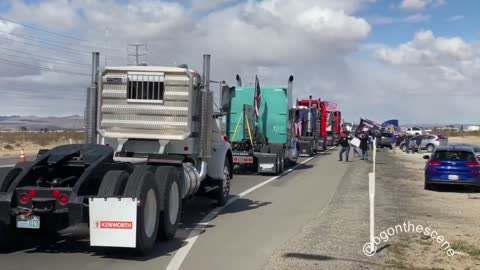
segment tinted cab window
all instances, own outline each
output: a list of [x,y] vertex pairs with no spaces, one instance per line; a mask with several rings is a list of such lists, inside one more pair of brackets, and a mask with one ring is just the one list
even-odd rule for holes
[[439,150],[441,151],[436,151],[433,156],[432,159],[436,160],[449,161],[461,161],[472,162],[477,161],[473,152],[458,150]]

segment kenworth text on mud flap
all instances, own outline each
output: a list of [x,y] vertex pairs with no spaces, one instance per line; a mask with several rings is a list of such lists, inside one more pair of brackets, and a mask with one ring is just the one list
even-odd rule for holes
[[241,79],[237,74],[237,87],[227,88],[222,92],[225,110],[227,114],[226,133],[232,145],[233,153],[233,162],[238,169],[244,168],[253,170],[261,174],[272,174],[277,175],[283,172],[287,163],[296,163],[298,158],[297,143],[294,133],[294,113],[292,109],[292,98],[293,76],[288,77],[288,87],[261,87],[257,77],[255,86],[250,87],[242,86]]
[[34,161],[17,164],[14,168],[0,168],[0,245],[7,247],[14,244],[16,235],[22,234],[23,230],[56,231],[83,223],[89,224],[91,246],[122,247],[134,248],[139,254],[150,253],[157,240],[167,240],[173,238],[179,224],[183,200],[200,193],[215,199],[219,205],[224,205],[228,200],[233,165],[232,152],[229,142],[224,139],[218,127],[217,114],[213,112],[213,94],[209,89],[210,55],[204,55],[203,76],[186,67],[123,66],[117,67],[106,67],[102,73],[96,73],[95,94],[89,104],[96,104],[94,117],[86,123],[93,126],[98,144],[66,145],[42,152]]

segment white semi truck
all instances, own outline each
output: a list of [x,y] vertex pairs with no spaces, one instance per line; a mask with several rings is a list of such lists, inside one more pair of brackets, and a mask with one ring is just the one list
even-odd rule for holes
[[15,243],[14,238],[24,230],[56,231],[83,223],[89,224],[91,245],[98,246],[135,248],[139,254],[150,253],[158,239],[173,239],[179,223],[182,210],[182,202],[196,194],[202,193],[215,199],[220,206],[228,201],[232,176],[232,149],[221,133],[213,108],[213,95],[209,88],[210,78],[209,74],[210,56],[205,54],[203,76],[186,67],[123,66],[119,67],[106,67],[97,78],[95,99],[89,103],[94,104],[95,121],[89,120],[95,132],[97,144],[66,145],[42,152],[34,161],[18,164],[12,168],[0,168],[0,246],[8,247]]

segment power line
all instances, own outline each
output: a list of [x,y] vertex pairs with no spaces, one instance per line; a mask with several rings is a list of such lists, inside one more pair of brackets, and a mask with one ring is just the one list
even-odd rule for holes
[[26,96],[36,97],[45,98],[58,99],[62,99],[72,101],[81,101],[85,102],[85,99],[76,98],[72,98],[60,96],[46,95],[41,94],[23,93],[14,92],[2,90],[0,90],[0,93],[4,93],[13,95]]
[[[62,46],[52,45],[47,45],[48,47],[33,43],[30,43],[23,40],[13,39],[8,38],[0,36],[0,39],[17,42],[27,45],[32,46],[38,47],[46,49],[53,50],[57,52],[60,50],[67,54],[78,55],[78,54],[91,55],[91,52],[84,51],[80,50],[77,50]],[[109,57],[109,59],[118,59],[124,60],[127,58],[117,57]]]
[[[43,32],[62,37],[68,39],[79,41],[92,44],[97,44],[93,41],[91,41],[84,39],[83,39],[69,35],[64,34],[47,30],[29,25],[13,21],[14,20],[3,18],[5,17],[0,17],[0,20],[10,23],[22,26],[26,28],[29,28],[34,30]],[[125,49],[116,48],[112,48],[110,49],[116,49],[123,50]]]
[[84,73],[73,72],[65,71],[61,71],[49,68],[47,68],[39,66],[19,62],[7,59],[4,59],[0,58],[0,62],[5,62],[14,65],[28,68],[33,69],[44,71],[52,72],[57,73],[62,73],[72,75],[86,76],[90,77],[91,75]]
[[[11,32],[3,31],[0,30],[0,34],[1,33],[29,40],[53,46],[59,46],[58,41],[47,40],[35,37],[33,37],[16,33]],[[109,48],[101,47],[97,47],[84,45],[68,43],[64,43],[59,45],[82,47],[96,50],[97,49],[107,50]],[[125,54],[127,51],[124,49]]]
[[[41,61],[45,61],[44,60],[36,59],[32,57],[33,58],[30,58],[27,56],[18,55],[10,54],[2,52],[0,52],[1,56],[2,55],[13,57],[21,57],[29,59],[37,60]],[[68,63],[52,62],[43,62],[41,63],[50,64],[66,65],[70,65],[72,64]]]
[[42,58],[50,60],[54,60],[60,63],[61,62],[68,64],[76,65],[85,66],[91,67],[91,64],[83,63],[79,63],[71,61],[68,61],[60,58],[56,58],[52,57],[39,55],[30,53],[24,51],[16,50],[8,48],[0,47],[0,49],[9,51],[23,54],[28,55],[33,57]]

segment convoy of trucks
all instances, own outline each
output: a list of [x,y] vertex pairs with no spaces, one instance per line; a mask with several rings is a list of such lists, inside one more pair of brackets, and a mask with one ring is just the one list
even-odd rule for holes
[[[204,55],[202,75],[186,66],[178,67],[132,66],[107,67],[101,72],[94,72],[87,102],[86,125],[88,143],[65,145],[40,152],[35,160],[18,164],[10,168],[0,168],[0,248],[8,248],[15,244],[15,237],[25,229],[43,231],[57,231],[82,224],[88,225],[91,246],[134,248],[140,254],[150,253],[156,241],[172,239],[179,225],[183,201],[195,195],[209,196],[220,206],[227,204],[234,167],[252,167],[256,173],[280,175],[288,165],[296,162],[300,154],[310,156],[334,143],[342,129],[340,111],[328,111],[328,106],[319,99],[301,100],[293,107],[293,76],[288,77],[287,86],[273,87],[260,87],[258,78],[254,87],[243,86],[239,75],[235,87],[223,85],[221,93],[222,106],[220,112],[214,112],[213,94],[210,90],[210,55]],[[226,123],[225,135],[221,130],[224,115]]]

